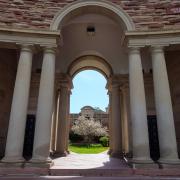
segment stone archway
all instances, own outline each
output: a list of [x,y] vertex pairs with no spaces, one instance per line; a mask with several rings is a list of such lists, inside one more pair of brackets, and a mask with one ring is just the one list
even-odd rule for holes
[[[135,26],[130,17],[126,14],[124,10],[116,5],[107,1],[101,0],[99,1],[95,0],[83,1],[79,0],[67,6],[58,12],[51,24],[51,30],[56,30],[60,29],[62,34],[62,41],[66,42],[65,41],[65,36],[63,31],[70,21],[79,16],[84,15],[88,12],[89,13],[93,13],[100,14],[113,21],[116,27],[118,27],[116,32],[120,38],[120,42],[123,39],[125,31],[131,31],[135,30]],[[104,56],[105,51],[109,51],[109,49],[104,49],[102,53],[99,49],[89,47],[85,49],[82,48],[75,53],[70,51],[69,47],[66,48],[60,50],[62,51],[66,50],[67,58],[66,56],[68,62],[65,67],[68,70],[65,70],[70,77],[71,78],[75,75],[80,71],[87,69],[95,69],[100,72],[105,76],[108,81],[114,73],[114,68],[110,65],[111,57],[108,58]],[[114,129],[113,133],[110,137],[114,139],[120,138],[116,142],[112,144],[112,154],[115,156],[122,156],[122,143],[120,139],[122,138],[121,129],[120,114],[119,110],[120,106],[120,92],[119,83],[114,82],[110,89],[112,96],[112,119],[115,119],[112,123],[112,129]],[[61,138],[61,142],[64,142],[63,147],[65,148],[59,148],[58,154],[62,155],[66,154],[67,147],[67,135],[59,135]],[[69,100],[68,96],[70,96],[69,90],[69,86],[66,85],[66,88],[63,84],[63,92],[65,92],[61,94],[66,94],[66,97],[62,97],[65,99],[67,106],[69,104]],[[103,58],[90,53],[86,53],[81,56],[76,56],[79,54],[86,51],[86,52],[93,51],[93,50],[99,54],[103,54]],[[64,112],[59,114],[63,114],[67,117],[69,107]],[[118,62],[118,58],[114,58],[115,64]],[[68,40],[71,49],[73,46]],[[74,32],[71,28],[71,36]],[[78,34],[78,39],[82,35]],[[119,44],[115,47],[121,46],[123,45]],[[66,138],[65,142],[63,141],[64,137]],[[71,57],[67,56],[72,53]],[[61,128],[62,131],[66,128]],[[108,32],[113,34],[111,31]],[[104,45],[102,43],[100,46]],[[74,46],[75,49],[78,48]],[[113,65],[118,67],[118,65]],[[73,41],[71,38],[71,42]],[[87,43],[88,41],[84,42]],[[103,60],[106,59],[107,61]]]
[[93,6],[94,7],[100,7],[109,11],[118,17],[115,18],[118,18],[126,30],[131,31],[135,30],[135,26],[132,20],[126,12],[120,7],[106,0],[89,0],[83,1],[85,0],[80,0],[78,1],[77,1],[68,5],[57,13],[52,22],[50,28],[52,30],[56,30],[61,29],[61,27],[64,21],[66,21],[66,19],[68,19],[72,16],[71,14],[76,11],[81,9],[81,8]]
[[86,55],[88,56],[83,56],[78,58],[70,64],[70,65],[67,72],[72,78],[79,72],[83,70],[92,69],[94,69],[101,72],[106,78],[107,80],[113,73],[113,71],[111,66],[107,62],[107,61],[102,58],[98,56],[90,55]]
[[[59,119],[57,125],[57,134],[55,142],[56,146],[54,156],[56,157],[65,156],[69,153],[68,149],[69,129],[69,125],[70,121],[69,117],[70,101],[71,88],[73,87],[72,82],[72,80],[76,74],[84,70],[95,70],[99,72],[104,76],[108,84],[108,82],[113,74],[113,71],[111,67],[107,62],[106,60],[98,56],[92,55],[88,55],[86,56],[82,56],[73,61],[69,66],[67,72],[63,78],[61,78],[58,92],[60,97],[61,102],[59,104]],[[110,142],[111,140],[111,134],[110,136]]]

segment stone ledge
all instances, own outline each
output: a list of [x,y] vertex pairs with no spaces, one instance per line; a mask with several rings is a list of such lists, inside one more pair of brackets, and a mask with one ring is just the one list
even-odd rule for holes
[[0,175],[11,176],[16,175],[14,176],[23,175],[49,175],[49,168],[40,168],[30,167],[32,168],[28,167],[23,168],[13,167],[9,167],[5,166],[7,167],[0,167]]

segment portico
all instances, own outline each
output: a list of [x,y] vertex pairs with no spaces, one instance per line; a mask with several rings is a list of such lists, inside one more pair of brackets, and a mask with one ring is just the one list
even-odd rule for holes
[[[179,164],[176,131],[174,123],[173,106],[168,75],[168,68],[166,65],[166,58],[165,54],[175,50],[179,52],[180,36],[180,31],[157,31],[155,32],[137,31],[131,18],[124,10],[117,6],[105,1],[81,1],[73,3],[58,12],[51,24],[49,31],[43,31],[0,28],[0,43],[2,48],[0,52],[4,49],[15,49],[17,56],[11,58],[17,60],[17,70],[12,99],[8,130],[4,156],[0,163],[10,166],[25,163],[25,166],[50,166],[52,163],[50,156],[51,149],[56,157],[68,155],[69,115],[69,108],[71,89],[73,88],[72,79],[75,74],[85,69],[95,69],[102,73],[107,79],[107,87],[109,92],[110,106],[110,117],[109,121],[110,137],[110,148],[109,152],[112,157],[117,157],[122,158],[124,154],[132,154],[131,163],[135,165],[155,165],[150,155],[149,134],[147,120],[148,115],[157,115],[157,120],[160,155],[159,163],[163,165],[170,165]],[[27,114],[34,114],[36,117],[32,159],[28,161],[23,158],[23,149]],[[86,28],[90,25],[96,29],[95,35],[89,35]],[[171,86],[175,89],[175,85]],[[152,88],[152,91],[147,91]]]

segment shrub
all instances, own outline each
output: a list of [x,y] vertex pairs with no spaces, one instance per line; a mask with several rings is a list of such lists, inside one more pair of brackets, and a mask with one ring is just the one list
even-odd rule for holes
[[99,140],[103,147],[108,147],[109,145],[109,138],[106,136],[102,137],[99,139]]
[[72,132],[70,132],[69,138],[71,142],[72,143],[76,143],[84,141],[83,140],[83,136],[77,135],[79,134],[75,134]]

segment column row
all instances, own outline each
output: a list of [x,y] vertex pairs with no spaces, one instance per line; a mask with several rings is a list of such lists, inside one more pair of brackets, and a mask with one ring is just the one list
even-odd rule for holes
[[[33,54],[32,47],[27,45],[22,45],[20,55],[15,84],[13,97],[10,117],[9,124],[6,147],[5,152],[5,156],[2,160],[2,162],[12,162],[14,163],[23,162],[24,160],[22,156],[25,130],[26,119],[28,102],[29,96],[30,82],[31,76],[32,60]],[[50,131],[52,114],[53,102],[55,71],[55,52],[53,48],[47,47],[44,50],[44,54],[42,68],[38,100],[37,114],[34,141],[32,162],[48,162],[49,153]]]
[[[167,72],[164,54],[163,47],[152,47],[151,50],[152,57],[153,77],[154,83],[155,101],[157,117],[160,152],[160,158],[159,162],[164,163],[174,163],[179,162],[177,152],[177,147],[176,140],[174,123],[170,91]],[[149,148],[149,143],[147,121],[146,103],[145,96],[144,85],[142,68],[140,50],[139,48],[130,48],[129,57],[129,75],[130,97],[130,105],[132,125],[133,147],[133,163],[151,163]]]

